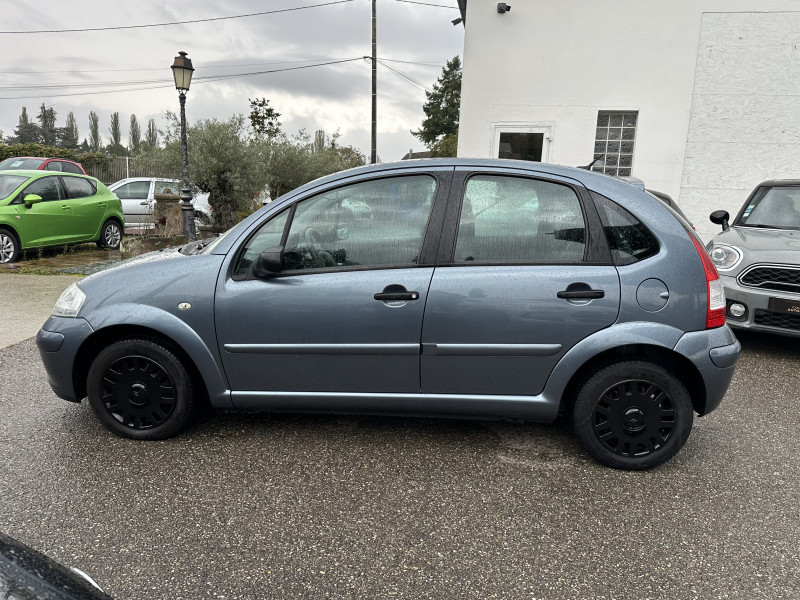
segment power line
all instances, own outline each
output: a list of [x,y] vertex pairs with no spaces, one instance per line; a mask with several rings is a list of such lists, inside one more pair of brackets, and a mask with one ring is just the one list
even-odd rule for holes
[[[310,65],[306,65],[286,68],[234,74],[203,77],[199,77],[193,80],[193,83],[199,84],[237,78],[247,77],[280,72],[291,71],[363,60],[362,57],[352,58],[326,62]],[[60,94],[25,96],[0,97],[0,100],[23,99],[35,99],[45,97],[49,98],[88,95],[140,91],[172,88],[173,84],[162,85],[164,84],[141,87],[125,88],[124,89],[81,92]],[[149,83],[146,81],[128,82],[122,83],[122,85],[139,85]]]
[[402,2],[427,6],[459,10],[459,6],[453,6],[437,4],[430,3],[413,0],[395,0],[398,2]]
[[134,29],[190,24],[243,18],[288,12],[352,2],[356,0],[334,0],[326,3],[268,11],[238,15],[173,22],[150,24],[107,27],[72,29],[50,30],[6,31],[0,31],[0,34],[40,34],[63,33],[88,32]]

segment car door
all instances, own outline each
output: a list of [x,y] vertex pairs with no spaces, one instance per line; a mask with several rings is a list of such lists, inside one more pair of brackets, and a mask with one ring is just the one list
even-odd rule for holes
[[27,245],[36,246],[42,246],[75,241],[78,237],[72,206],[61,183],[59,175],[55,175],[37,178],[21,191],[20,198],[24,203],[24,198],[30,195],[36,195],[42,197],[41,201],[24,208],[21,215]]
[[[427,302],[422,338],[421,376],[422,392],[430,394],[460,394],[470,396],[532,396],[541,393],[549,375],[561,357],[580,340],[612,324],[618,316],[621,286],[601,232],[598,216],[585,189],[573,181],[551,177],[524,176],[514,172],[470,172],[458,168],[448,218],[459,225],[450,242],[443,238],[440,248],[440,264],[433,276]],[[492,413],[491,403],[475,403],[472,411]]]
[[97,194],[97,188],[91,180],[80,177],[71,177],[65,174],[62,179],[72,210],[75,232],[79,239],[90,240],[98,235],[105,215],[108,198]]
[[152,220],[150,216],[153,210],[152,201],[152,181],[148,179],[128,182],[114,189],[113,191],[121,201],[126,227],[135,228],[145,228],[149,226]]
[[[452,168],[359,181],[315,193],[270,216],[235,253],[227,273],[223,272],[216,292],[215,313],[219,347],[235,406],[284,410],[357,410],[404,411],[405,405],[396,395],[420,393],[419,366],[420,340],[424,308],[433,271],[433,261]],[[254,278],[251,268],[262,251],[282,246],[281,272],[270,278]]]

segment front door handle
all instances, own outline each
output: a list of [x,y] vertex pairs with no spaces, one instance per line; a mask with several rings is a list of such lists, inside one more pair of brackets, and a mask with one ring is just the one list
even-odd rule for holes
[[412,292],[383,292],[374,294],[374,299],[380,301],[403,301],[416,300],[420,297],[418,292],[410,291]]
[[559,291],[556,296],[561,299],[598,299],[604,297],[604,291],[600,289],[589,289],[585,290],[573,290]]

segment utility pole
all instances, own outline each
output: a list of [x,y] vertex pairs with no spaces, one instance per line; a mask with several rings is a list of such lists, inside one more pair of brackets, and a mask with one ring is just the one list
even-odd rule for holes
[[376,30],[376,0],[372,0],[372,58],[371,62],[372,76],[372,114],[371,137],[371,151],[370,164],[375,164],[377,161],[377,77]]

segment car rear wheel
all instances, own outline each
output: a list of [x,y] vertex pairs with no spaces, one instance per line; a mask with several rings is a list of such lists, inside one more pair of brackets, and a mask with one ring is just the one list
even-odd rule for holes
[[15,234],[9,230],[0,228],[0,263],[8,263],[16,261],[19,256],[19,250],[20,244]]
[[679,379],[661,366],[646,361],[624,361],[607,366],[588,378],[579,389],[573,411],[573,424],[577,437],[589,453],[598,461],[610,467],[628,470],[645,470],[663,463],[672,457],[683,447],[691,431],[693,420],[693,407],[688,391]]
[[100,238],[98,242],[98,246],[110,249],[118,249],[121,242],[122,232],[118,223],[113,220],[108,220],[103,225]]
[[190,422],[194,409],[192,382],[187,370],[172,349],[159,342],[146,339],[130,339],[115,343],[102,350],[93,362],[88,372],[87,387],[89,402],[99,419],[113,432],[124,437],[143,440],[154,440],[168,438],[181,430]]

